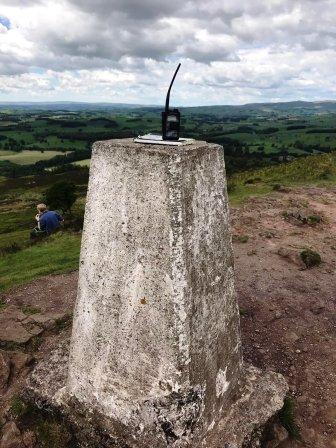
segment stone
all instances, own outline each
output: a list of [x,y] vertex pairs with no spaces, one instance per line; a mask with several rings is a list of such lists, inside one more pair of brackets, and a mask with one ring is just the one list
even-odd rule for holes
[[291,263],[297,265],[300,269],[305,269],[306,267],[305,263],[301,259],[299,251],[291,248],[281,247],[278,250],[277,254]]
[[288,439],[289,435],[287,431],[284,427],[277,423],[276,422],[273,426],[272,431],[272,440],[268,441],[265,448],[275,448],[279,447],[282,443],[283,442]]
[[14,366],[15,372],[17,374],[19,374],[23,369],[31,364],[33,360],[33,357],[29,354],[21,352],[17,351],[19,352],[11,352],[10,354],[10,358],[11,362]]
[[0,391],[1,391],[7,388],[9,376],[10,376],[10,365],[8,357],[6,353],[4,352],[0,352]]
[[40,313],[31,315],[26,318],[23,322],[23,324],[28,331],[33,334],[41,334],[45,330],[50,330],[56,327],[58,321],[64,321],[68,320],[70,316],[68,312],[47,312],[45,313]]
[[27,397],[46,409],[55,408],[66,416],[82,446],[154,448],[204,447],[221,448],[225,442],[234,448],[239,447],[258,425],[263,425],[281,406],[288,387],[282,376],[273,373],[260,371],[243,363],[239,326],[239,314],[234,287],[233,256],[229,223],[223,148],[218,145],[195,141],[191,145],[177,147],[136,144],[131,139],[96,142],[93,147],[80,261],[78,296],[75,309],[69,360],[67,353],[68,347],[59,348],[33,372],[27,387]]
[[313,314],[318,315],[322,313],[325,309],[325,305],[323,303],[321,304],[315,304],[312,308],[311,306],[310,310]]
[[49,314],[38,314],[30,316],[31,321],[37,324],[44,329],[52,329],[55,325],[55,319]]
[[300,338],[301,337],[294,332],[289,332],[284,335],[284,336],[287,342],[292,343],[296,343]]
[[32,325],[27,328],[28,332],[29,330],[30,335],[35,336],[40,335],[44,330],[43,328],[37,325]]
[[32,337],[32,336],[20,323],[9,321],[4,324],[4,325],[0,327],[0,344],[5,346],[9,343],[20,344],[24,344],[28,342]]
[[276,319],[280,319],[282,316],[282,315],[281,311],[277,310],[275,313],[275,317]]
[[37,439],[35,433],[32,431],[25,431],[22,436],[22,439],[25,447],[28,448],[32,448],[36,447],[37,441]]
[[12,305],[5,308],[5,310],[0,313],[0,346],[6,346],[13,344],[23,345],[27,343],[35,336],[41,335],[44,330],[53,328],[57,325],[57,321],[65,319],[69,315],[66,313],[56,313],[34,314],[27,316],[17,307]]
[[6,307],[0,314],[0,345],[7,345],[8,343],[21,344],[25,344],[30,340],[32,336],[24,327],[22,323],[26,318],[26,315],[17,307],[13,305]]
[[21,309],[14,305],[9,305],[1,312],[0,316],[1,320],[3,318],[7,320],[11,320],[19,322],[23,321],[26,317],[26,316],[21,310]]
[[16,422],[11,421],[6,424],[2,430],[3,435],[0,444],[0,448],[25,448],[21,436],[21,434],[15,423]]

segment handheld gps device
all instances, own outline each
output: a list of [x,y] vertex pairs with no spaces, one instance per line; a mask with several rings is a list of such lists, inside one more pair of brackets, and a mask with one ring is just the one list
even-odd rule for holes
[[170,92],[176,76],[182,63],[179,63],[171,82],[167,93],[166,100],[165,109],[162,113],[162,140],[178,141],[180,134],[180,113],[178,109],[169,109]]

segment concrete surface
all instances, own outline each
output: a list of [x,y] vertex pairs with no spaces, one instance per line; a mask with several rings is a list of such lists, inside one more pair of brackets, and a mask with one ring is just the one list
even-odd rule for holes
[[[78,298],[75,310],[68,384],[68,392],[79,401],[139,432],[158,433],[157,437],[185,439],[207,430],[226,408],[240,377],[241,359],[238,310],[234,295],[233,258],[229,226],[223,150],[221,146],[199,142],[179,148],[137,144],[128,139],[94,143],[92,158],[80,263]],[[183,415],[175,408],[175,394],[183,403]],[[161,429],[169,425],[169,437]],[[190,428],[190,420],[197,423],[197,428]]]
[[[134,448],[142,447],[151,448],[165,447],[208,448],[253,448],[261,446],[259,442],[266,436],[273,432],[273,416],[282,406],[284,397],[288,390],[288,386],[282,376],[273,372],[262,372],[254,367],[243,364],[242,378],[236,391],[235,398],[231,405],[227,407],[218,421],[214,421],[204,436],[196,440],[187,442],[175,439],[169,431],[169,427],[165,427],[168,437],[161,441],[153,441],[145,445],[149,435],[141,431],[133,437],[129,427],[123,425],[66,395],[66,384],[68,372],[68,355],[70,344],[69,340],[65,340],[42,362],[38,364],[29,379],[25,393],[25,399],[39,408],[42,415],[51,414],[53,419],[60,422],[66,432],[75,436],[71,448]],[[183,416],[183,409],[176,394],[176,405]]]

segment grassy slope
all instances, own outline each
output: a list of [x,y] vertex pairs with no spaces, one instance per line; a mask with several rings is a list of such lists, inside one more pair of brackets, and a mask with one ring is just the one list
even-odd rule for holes
[[250,196],[263,195],[273,191],[277,185],[288,186],[310,185],[333,186],[336,184],[336,153],[321,155],[314,155],[303,158],[297,159],[292,162],[253,171],[244,172],[236,174],[229,179],[228,184],[229,194],[231,203],[236,204],[241,203]]
[[36,278],[53,273],[54,274],[68,272],[77,269],[79,256],[80,244],[80,235],[74,234],[56,234],[45,241],[24,249],[16,253],[8,255],[0,259],[0,270],[1,274],[0,281],[0,290],[5,290],[9,288],[29,282]]
[[[280,184],[285,186],[302,185],[317,185],[332,186],[336,184],[336,152],[335,154],[319,155],[298,159],[290,163],[253,171],[236,174],[228,181],[230,201],[233,205],[239,203],[251,196],[266,194],[274,190],[274,185]],[[52,273],[60,273],[77,269],[80,245],[80,234],[59,233],[47,240],[32,247],[27,247],[13,254],[6,255],[0,258],[0,287],[5,289],[31,281],[36,278]],[[7,210],[2,216],[7,218],[2,221],[2,232],[0,240],[0,246],[13,241],[22,242],[28,238],[29,230],[32,225],[34,209],[30,203],[27,207],[17,210]],[[77,206],[83,206],[84,197],[79,200]],[[12,228],[12,233],[5,233],[7,227]]]
[[24,203],[19,206],[11,204],[7,206],[0,206],[0,251],[4,248],[14,243],[21,245],[28,241],[29,241],[29,230],[35,226],[35,222],[34,217],[36,213],[35,207],[31,203],[26,204]]

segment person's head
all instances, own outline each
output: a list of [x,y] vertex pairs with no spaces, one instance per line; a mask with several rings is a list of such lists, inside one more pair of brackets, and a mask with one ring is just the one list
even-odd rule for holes
[[42,203],[37,205],[37,209],[39,213],[43,213],[47,210],[47,206],[44,204]]

